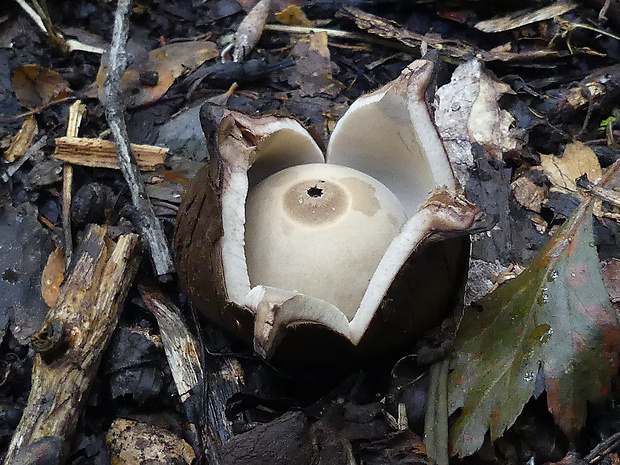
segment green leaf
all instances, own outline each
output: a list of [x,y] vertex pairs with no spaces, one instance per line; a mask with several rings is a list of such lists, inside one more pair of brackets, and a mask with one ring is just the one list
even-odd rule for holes
[[609,124],[611,123],[615,123],[617,122],[617,118],[614,116],[609,116],[609,117],[601,121],[599,127],[602,129],[606,129]]
[[587,402],[601,401],[609,391],[611,377],[618,367],[617,351],[620,346],[620,330],[618,321],[604,286],[592,233],[592,201],[586,201],[549,242],[527,269],[514,279],[504,284],[480,301],[481,310],[472,308],[466,312],[456,337],[449,382],[449,402],[451,414],[462,406],[462,410],[450,433],[451,452],[462,456],[469,455],[479,449],[488,429],[492,440],[497,439],[512,425],[532,395],[538,396],[544,387],[547,393],[547,404],[557,424],[569,438],[573,438],[584,424]]

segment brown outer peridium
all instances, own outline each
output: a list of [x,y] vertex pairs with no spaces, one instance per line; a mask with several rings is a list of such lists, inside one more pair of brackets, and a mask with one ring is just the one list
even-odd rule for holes
[[[224,187],[230,184],[231,173],[247,171],[254,163],[263,142],[271,137],[252,133],[249,126],[270,117],[255,118],[227,111],[224,117],[208,118],[203,122],[211,156],[210,162],[200,170],[180,206],[174,244],[176,264],[181,282],[191,301],[204,316],[254,345],[259,352],[270,357],[278,345],[278,356],[295,358],[302,354],[305,358],[339,360],[348,355],[380,354],[408,343],[432,326],[438,324],[459,299],[465,280],[469,250],[468,237],[458,237],[435,243],[434,238],[446,232],[466,234],[477,218],[477,210],[471,205],[460,211],[461,205],[444,192],[436,192],[421,214],[425,222],[425,241],[412,254],[399,271],[364,332],[356,335],[357,348],[352,349],[350,328],[341,326],[334,331],[322,324],[323,317],[316,319],[295,318],[290,312],[292,307],[284,302],[281,313],[275,305],[273,322],[263,321],[255,328],[255,316],[250,308],[234,303],[228,294],[222,257],[222,196]],[[311,157],[296,155],[297,161],[284,161],[291,164],[312,163]],[[248,172],[250,186],[258,182],[263,175],[256,179]],[[261,336],[261,328],[264,324],[268,332]],[[299,297],[310,304],[313,298]],[[442,221],[449,216],[453,223]]]
[[[417,250],[400,271],[363,338],[355,349],[347,339],[325,327],[313,324],[293,324],[289,331],[283,332],[284,338],[278,341],[277,356],[285,359],[302,357],[317,360],[338,360],[382,354],[407,343],[442,321],[446,314],[445,309],[452,309],[457,304],[465,282],[469,252],[469,241],[467,237],[459,237],[436,243],[431,242]],[[218,244],[222,234],[218,182],[213,176],[222,171],[218,168],[219,160],[215,158],[201,169],[186,194],[180,207],[174,245],[177,267],[182,284],[194,306],[206,317],[251,344],[253,339],[254,316],[249,310],[228,301],[223,285],[220,251]],[[429,292],[428,285],[437,287],[434,292]],[[422,307],[427,311],[414,311]],[[402,311],[403,307],[413,311]]]
[[[225,111],[216,106],[206,105],[201,110],[201,121],[206,138],[210,159],[199,171],[183,197],[178,213],[173,245],[176,266],[181,284],[193,305],[203,316],[251,344],[253,339],[254,315],[249,309],[231,302],[226,290],[222,254],[222,239],[223,235],[221,199],[224,187],[229,179],[230,165],[222,158],[221,148],[233,154],[232,161],[240,166],[251,165],[249,158],[254,155],[250,148],[253,144],[259,144],[258,136],[245,130],[244,126],[251,123],[252,117]],[[280,168],[286,167],[286,163],[294,164],[295,160],[283,161]],[[252,182],[256,183],[268,175],[263,175]],[[308,162],[318,161],[305,156]],[[274,117],[267,117],[262,120],[278,119]],[[262,143],[269,143],[266,136]],[[228,137],[232,131],[236,137]],[[320,161],[325,161],[321,155]]]
[[221,250],[218,244],[223,234],[220,201],[220,157],[212,157],[210,161],[201,168],[184,196],[179,209],[174,239],[174,249],[176,266],[182,286],[196,309],[210,320],[224,327],[231,332],[235,333],[248,343],[252,342],[253,326],[253,315],[248,311],[228,302],[224,286],[223,270],[221,258]]

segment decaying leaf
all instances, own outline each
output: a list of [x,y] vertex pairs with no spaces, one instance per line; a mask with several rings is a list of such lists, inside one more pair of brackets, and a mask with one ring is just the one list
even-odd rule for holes
[[469,177],[468,170],[475,164],[472,145],[476,143],[484,147],[498,162],[503,161],[503,153],[518,149],[518,142],[510,128],[514,118],[506,111],[501,109],[497,102],[503,94],[512,92],[509,86],[496,80],[489,76],[480,60],[474,59],[458,67],[452,76],[450,83],[443,86],[436,92],[439,104],[435,116],[437,126],[455,171],[456,178],[465,186]]
[[41,297],[40,284],[40,277],[48,256],[54,248],[51,232],[42,226],[37,219],[37,209],[33,207],[19,209],[13,206],[8,192],[0,183],[0,238],[2,238],[0,253],[0,338],[10,319],[14,321],[12,331],[21,344],[28,344],[30,337],[40,329],[49,309]]
[[[495,61],[508,62],[528,62],[532,60],[548,60],[560,58],[570,54],[569,50],[555,50],[548,47],[546,43],[536,47],[514,51],[509,47],[501,47],[488,50],[483,50],[461,41],[453,39],[445,39],[436,34],[420,34],[399,26],[392,21],[371,14],[350,6],[344,6],[338,14],[353,20],[360,29],[387,39],[394,39],[413,49],[417,49],[424,43],[431,49],[437,50],[441,55],[463,60],[467,59],[473,55],[485,62]],[[588,49],[580,49],[575,48],[573,52],[588,53]]]
[[57,247],[49,256],[41,277],[41,291],[43,299],[50,308],[55,306],[57,301],[59,291],[63,281],[64,281],[65,261],[64,249]]
[[524,272],[480,301],[482,310],[471,309],[466,313],[457,334],[449,384],[450,411],[462,410],[451,432],[451,449],[454,454],[469,455],[480,447],[488,428],[493,441],[511,426],[528,400],[546,390],[548,407],[561,430],[573,439],[585,421],[587,403],[601,401],[609,390],[611,377],[618,369],[617,350],[620,346],[620,327],[603,283],[592,232],[592,199],[582,203],[575,213]]
[[[196,68],[206,61],[218,56],[217,46],[212,42],[203,40],[179,42],[164,46],[151,51],[146,61],[129,66],[122,77],[122,89],[124,96],[124,100],[128,107],[135,107],[153,103],[163,96],[179,76]],[[107,73],[107,69],[102,62],[97,78],[97,82],[100,96]]]
[[283,24],[293,25],[308,26],[312,26],[311,21],[307,17],[300,6],[291,4],[285,8],[281,11],[275,13],[275,17],[277,21]]
[[562,157],[558,157],[554,155],[541,154],[541,164],[550,181],[556,187],[576,191],[577,188],[575,180],[584,174],[587,174],[589,181],[594,182],[602,176],[602,172],[600,164],[594,152],[586,145],[579,141],[575,141],[565,147],[565,151]]
[[27,64],[18,69],[14,76],[12,82],[14,91],[21,105],[29,108],[33,108],[48,104],[53,101],[72,95],[72,92],[67,81],[63,79],[61,75],[55,71],[41,67],[35,64]]
[[549,187],[540,183],[536,183],[532,178],[532,176],[527,176],[531,172],[536,171],[536,168],[531,168],[528,172],[523,174],[515,179],[511,184],[511,193],[517,202],[526,208],[536,213],[540,213],[544,201]]
[[374,464],[412,465],[428,465],[437,463],[427,456],[424,444],[410,429],[400,431],[389,434],[385,438],[366,443],[360,444],[360,455],[364,461],[361,463]]
[[195,456],[189,444],[184,440],[164,428],[137,421],[120,418],[114,421],[106,435],[106,443],[111,457],[111,463],[116,464],[163,463],[191,463]]
[[577,3],[573,1],[559,0],[552,4],[535,10],[529,9],[513,12],[503,17],[478,22],[474,27],[479,30],[485,32],[500,32],[514,29],[537,22],[544,21],[563,14],[577,7]]
[[327,35],[323,32],[319,32],[303,36],[296,40],[292,53],[295,59],[296,65],[296,69],[289,79],[290,84],[300,86],[302,96],[308,96],[313,97],[319,95],[326,95],[333,98],[339,93],[343,86],[339,82],[332,78],[331,67],[332,66],[328,45]]

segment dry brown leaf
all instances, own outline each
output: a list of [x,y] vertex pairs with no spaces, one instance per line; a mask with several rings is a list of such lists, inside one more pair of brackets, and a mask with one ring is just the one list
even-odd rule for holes
[[509,113],[499,107],[498,100],[504,93],[512,93],[510,87],[490,77],[480,60],[474,59],[458,67],[452,76],[450,83],[443,86],[437,91],[438,107],[435,115],[436,123],[458,180],[462,185],[466,185],[470,175],[469,171],[474,165],[473,143],[477,143],[484,147],[499,164],[503,161],[503,154],[517,149],[519,142],[511,130],[513,119]]
[[[349,6],[345,6],[338,13],[354,21],[360,29],[387,39],[396,39],[406,46],[417,49],[425,43],[432,49],[436,49],[441,55],[464,60],[474,55],[485,62],[497,61],[518,63],[519,62],[528,63],[533,61],[552,60],[574,54],[567,50],[556,50],[550,49],[545,42],[536,48],[515,51],[509,50],[483,50],[457,40],[444,39],[436,34],[420,34],[400,27],[394,22]],[[592,54],[595,53],[587,48],[578,48],[574,47],[573,53]]]
[[41,277],[41,285],[42,297],[46,304],[51,308],[55,306],[56,304],[60,288],[64,279],[65,265],[65,260],[64,249],[57,247],[49,256]]
[[278,22],[289,25],[307,26],[311,26],[312,24],[303,11],[300,6],[291,4],[284,9],[276,13],[275,12],[275,17]]
[[537,22],[544,21],[561,15],[577,7],[577,2],[560,0],[552,4],[535,10],[529,9],[510,13],[505,16],[479,22],[473,27],[484,32],[500,32],[513,29]]
[[511,188],[512,194],[516,201],[523,206],[528,209],[535,212],[540,213],[542,205],[545,199],[548,188],[544,186],[537,185],[528,175],[522,175],[515,179],[511,184]]
[[334,97],[342,90],[342,84],[332,78],[331,69],[331,60],[329,51],[327,34],[323,32],[319,32],[311,34],[305,35],[297,39],[292,51],[296,65],[296,69],[289,79],[290,84],[300,86],[302,96],[308,96],[313,97],[321,94]]
[[71,96],[72,92],[67,81],[63,79],[61,75],[55,71],[41,67],[35,64],[27,64],[18,69],[13,78],[12,82],[14,91],[22,106],[30,108],[35,108],[49,103],[55,100]]
[[587,146],[581,142],[576,141],[566,146],[565,151],[562,157],[553,155],[541,154],[541,164],[548,178],[555,187],[576,191],[577,188],[575,180],[584,174],[587,174],[589,181],[594,182],[602,176],[602,172],[599,161],[593,151]]
[[[129,66],[122,78],[122,89],[127,107],[134,107],[153,103],[163,96],[178,77],[196,68],[206,61],[216,57],[218,53],[216,44],[209,41],[186,41],[167,45],[149,52],[148,57],[146,61]],[[102,63],[97,78],[97,82],[100,96],[108,70]]]

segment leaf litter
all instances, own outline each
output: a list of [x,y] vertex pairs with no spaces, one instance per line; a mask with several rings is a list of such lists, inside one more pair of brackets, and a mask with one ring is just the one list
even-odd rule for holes
[[[399,41],[398,50],[404,49],[417,54],[420,48],[437,48],[444,57],[470,57],[477,54],[492,70],[490,75],[483,74],[469,76],[474,79],[469,82],[474,92],[460,95],[458,89],[455,95],[463,98],[470,98],[470,103],[477,103],[472,107],[466,107],[460,102],[459,111],[453,109],[456,105],[448,106],[452,113],[464,113],[466,125],[462,136],[454,138],[454,145],[468,143],[475,151],[474,155],[479,158],[483,155],[489,158],[490,163],[484,162],[495,169],[491,170],[479,163],[470,169],[476,173],[481,189],[486,189],[487,196],[482,204],[491,209],[494,208],[505,210],[505,218],[515,219],[516,223],[529,221],[532,218],[541,219],[539,234],[535,237],[542,238],[541,243],[547,236],[547,231],[557,227],[557,212],[550,205],[550,190],[554,195],[558,186],[548,174],[543,172],[543,167],[533,167],[538,161],[536,156],[529,157],[522,145],[525,145],[529,136],[529,146],[535,153],[561,153],[563,144],[567,142],[571,131],[566,122],[575,118],[577,111],[594,111],[591,123],[596,123],[603,99],[598,96],[605,90],[605,100],[612,101],[617,81],[614,77],[618,74],[613,68],[599,70],[581,82],[578,88],[572,83],[568,88],[565,80],[576,82],[592,69],[584,62],[578,71],[572,71],[571,67],[574,63],[571,56],[569,60],[568,52],[562,48],[562,44],[558,40],[559,46],[554,48],[549,46],[548,39],[553,32],[555,24],[551,21],[541,25],[540,31],[535,32],[535,36],[520,39],[516,32],[514,36],[494,34],[497,39],[494,48],[490,48],[494,44],[457,33],[455,38],[450,30],[438,29],[433,27],[418,34],[410,32],[418,29],[412,21],[419,20],[422,15],[418,7],[405,28],[399,25],[404,23],[405,17],[400,13],[388,13],[389,18],[400,21],[397,23],[370,14],[362,14],[361,10],[341,10],[340,13],[344,18],[332,18],[333,9],[324,11],[326,2],[318,2],[319,5],[304,5],[303,11],[294,5],[301,1],[273,0],[272,12],[285,13],[284,7],[289,7],[286,13],[290,19],[284,19],[282,15],[276,14],[276,20],[289,24],[301,24],[306,27],[306,33],[312,26],[329,26],[331,29],[326,29],[327,32],[316,33],[316,27],[313,42],[308,35],[294,36],[292,28],[288,37],[275,34],[274,30],[268,31],[248,57],[251,64],[257,58],[269,64],[286,58],[297,66],[290,67],[290,71],[277,74],[267,79],[241,82],[236,76],[231,81],[236,79],[240,81],[241,91],[235,92],[232,103],[255,113],[255,111],[283,110],[295,113],[299,118],[310,120],[320,131],[328,127],[332,120],[335,120],[339,112],[343,112],[347,101],[353,100],[362,89],[367,92],[381,84],[403,65],[399,62],[408,60],[407,58],[398,58],[396,55],[385,56],[386,51],[372,44],[388,42],[382,39],[385,37],[393,38],[391,48]],[[615,346],[615,334],[602,327],[605,321],[615,327],[616,321],[604,312],[609,308],[604,306],[597,307],[602,316],[593,311],[594,316],[590,318],[590,324],[581,325],[574,332],[567,331],[574,339],[554,339],[562,328],[556,321],[545,320],[540,315],[547,316],[543,311],[560,291],[547,281],[556,274],[555,280],[563,279],[563,286],[556,285],[561,290],[571,284],[565,272],[561,276],[559,267],[582,262],[574,258],[570,259],[569,247],[577,249],[576,242],[583,241],[582,248],[590,241],[581,236],[592,235],[590,211],[584,213],[572,233],[560,231],[563,238],[574,239],[574,242],[555,241],[559,257],[549,250],[545,266],[552,262],[557,265],[552,270],[541,270],[529,273],[529,283],[522,283],[521,292],[524,294],[530,291],[534,296],[519,309],[516,309],[523,328],[531,329],[523,338],[525,342],[529,341],[532,357],[540,361],[532,363],[532,371],[519,372],[525,378],[535,377],[534,387],[531,393],[521,397],[529,398],[530,395],[539,395],[545,387],[549,393],[554,387],[552,383],[557,380],[556,392],[564,393],[560,388],[561,380],[568,379],[569,383],[565,389],[573,389],[577,385],[572,383],[572,377],[562,378],[559,371],[546,375],[543,369],[554,366],[549,362],[552,361],[561,368],[566,367],[560,363],[562,361],[552,349],[558,348],[554,344],[559,341],[560,347],[566,354],[560,350],[555,351],[570,358],[571,356],[566,348],[571,341],[579,349],[579,343],[585,348],[598,347],[598,352],[593,354],[584,349],[582,352],[575,351],[579,358],[588,356],[594,366],[597,360],[605,362],[596,369],[598,388],[596,386],[589,389],[595,394],[603,394],[605,386],[608,386],[607,369],[615,368],[615,355],[603,351]],[[168,45],[152,52],[142,63],[136,63],[123,80],[124,90],[130,110],[129,113],[138,122],[133,127],[140,128],[134,136],[140,138],[140,142],[147,132],[147,126],[141,123],[144,114],[155,115],[153,118],[156,125],[166,122],[168,115],[178,110],[185,100],[176,98],[183,92],[188,80],[177,79],[199,66],[204,57],[194,55],[200,53],[200,47],[197,50],[190,50],[191,46],[181,45],[187,42],[178,43],[181,49],[168,48]],[[418,387],[416,391],[410,386],[400,393],[399,402],[386,406],[385,413],[379,401],[366,405],[365,397],[376,401],[378,392],[370,390],[377,377],[374,371],[371,377],[373,382],[363,388],[369,391],[363,396],[356,394],[357,398],[355,405],[360,411],[367,415],[371,410],[368,405],[377,405],[377,417],[373,421],[381,423],[381,428],[373,432],[372,439],[367,432],[360,447],[360,436],[355,433],[354,451],[356,451],[356,458],[364,463],[383,463],[390,460],[407,463],[412,460],[416,438],[414,436],[402,438],[401,433],[395,433],[385,439],[372,442],[374,439],[387,435],[385,428],[390,429],[383,417],[389,411],[397,417],[394,405],[397,405],[400,414],[401,400],[409,400],[407,404],[407,414],[411,430],[417,432],[412,416],[413,406],[420,404],[420,392],[424,393],[429,389]],[[201,15],[207,17],[190,25],[189,21],[180,19],[182,16],[176,17],[174,21],[161,22],[160,17],[168,18],[181,10],[175,1],[166,6],[165,15],[156,9],[159,4],[153,4],[153,12],[151,8],[136,8],[134,18],[139,20],[142,25],[148,25],[152,33],[149,35],[148,47],[144,48],[144,56],[146,57],[146,50],[153,46],[155,36],[159,44],[174,43],[180,27],[177,26],[184,21],[184,37],[208,37],[211,32],[218,44],[226,44],[226,34],[231,35],[231,24],[236,24],[240,16],[215,15],[216,7],[211,5],[202,5],[198,9]],[[523,263],[527,261],[521,254],[506,255],[506,260],[495,260],[485,255],[474,255],[478,260],[472,261],[474,265],[483,265],[485,286],[478,295],[486,294],[488,290],[497,284],[497,277],[510,265],[518,262]],[[505,235],[498,236],[498,240],[495,241],[499,248],[505,250],[529,249],[532,252],[540,246],[526,237],[525,228],[519,224],[512,230],[506,222],[504,227]],[[79,81],[72,74],[70,68],[60,68],[58,59],[53,60],[56,66],[50,66],[48,60],[28,60],[28,61],[42,61],[46,65],[61,71],[63,79],[67,79],[76,96],[82,96],[82,82],[92,82],[96,64],[90,63],[86,70],[89,70],[88,80],[81,75]],[[507,443],[514,447],[523,449],[519,442],[526,443],[526,446],[535,447],[517,431],[517,427],[512,429],[511,434],[497,442],[495,462],[515,463],[516,457],[501,457]],[[163,199],[166,202],[178,195],[176,191],[169,191],[165,177],[177,176],[174,171],[159,172],[152,176],[153,179],[165,181],[150,186],[149,195],[156,197],[155,203]],[[165,125],[170,137],[167,143],[162,144],[168,146],[173,143],[181,146],[182,133],[191,129],[179,116]],[[529,132],[534,125],[543,125],[543,118],[533,117],[529,107],[548,117],[550,122],[557,122],[563,137],[552,137],[555,133],[547,128],[536,136],[535,131]],[[38,180],[29,184],[31,191],[41,196],[58,195],[57,188],[47,183],[38,173],[36,179]],[[615,261],[609,262],[607,267],[608,290],[616,289],[616,293],[612,295],[612,303],[618,303],[618,270],[620,268]],[[50,116],[56,116],[61,105],[45,110],[47,113],[36,114],[42,129],[47,134],[51,131],[50,137],[57,137],[50,121]],[[193,95],[186,94],[186,100],[210,95],[222,83],[206,78],[201,88]],[[511,368],[511,361],[518,361],[515,346],[515,332],[511,332],[508,324],[506,324],[506,336],[502,338],[507,347],[515,353],[507,359],[506,367]],[[546,104],[544,106],[523,93],[522,89],[515,85],[517,81],[504,73],[511,71],[519,74],[519,79],[523,81],[524,88],[528,89],[539,97],[544,94]],[[257,1],[230,0],[216,3],[219,12],[220,4],[225,4],[237,14],[242,6],[247,12]],[[572,318],[569,330],[578,326],[575,322],[577,316],[587,323],[591,315],[577,312],[576,317],[566,311],[566,307],[574,303],[576,295],[583,298],[583,295],[569,288],[574,299],[564,306],[557,305]],[[511,109],[510,113],[517,119],[514,122],[506,112],[504,102],[518,101],[528,118],[519,120]],[[534,83],[543,82],[543,79],[531,80],[541,74],[534,71],[525,70],[522,64],[531,65],[533,68],[549,66],[549,69],[559,66],[554,73],[544,74],[544,80],[549,79],[549,82],[543,86]],[[339,28],[340,20],[347,18],[355,20],[358,28],[369,31],[370,34],[351,33]],[[273,388],[257,388],[250,381],[247,389],[257,398],[275,397],[273,392],[281,393]],[[429,350],[427,341],[418,352],[410,355],[419,367],[421,374],[430,362],[421,349]],[[85,128],[90,138],[101,131],[97,116],[101,117],[101,113],[94,112]],[[18,277],[12,271],[19,272],[20,270],[12,266],[5,277],[4,285],[16,288],[17,286],[13,281]],[[481,15],[480,12],[468,22],[468,28],[480,20],[492,16],[497,17],[498,10],[489,15],[486,7]],[[261,383],[273,382],[272,377],[263,376],[266,373],[256,372],[250,369],[248,379],[259,379]],[[204,61],[215,58],[217,52],[212,45],[205,44],[204,51],[209,56]],[[537,423],[533,429],[538,439],[545,437],[545,426]],[[105,18],[101,13],[101,5],[89,16],[96,17],[96,24],[103,23]],[[367,430],[367,423],[354,422],[345,424],[345,430],[353,424],[358,430]],[[499,409],[491,410],[489,422],[499,423]],[[128,351],[112,348],[109,353],[125,355],[134,353],[134,346]],[[576,277],[597,281],[588,271],[575,273]],[[608,129],[609,143],[614,142],[614,122],[605,127]],[[563,159],[567,157],[553,157],[552,163],[560,167],[569,161]],[[196,160],[183,160],[178,162],[179,168],[187,168],[191,166],[190,162],[196,163]],[[566,172],[563,167],[559,174],[569,181],[575,178],[572,173]],[[602,146],[606,141],[592,141],[581,135],[588,145]],[[487,179],[490,173],[504,183],[491,186],[492,183]],[[520,94],[504,93],[503,88],[510,90],[501,82],[510,82],[513,90]],[[563,85],[560,93],[545,91],[552,84],[556,86]],[[571,215],[571,211],[581,198],[575,193],[576,203],[566,208],[567,214],[561,218]],[[521,180],[522,196],[517,200],[516,180]],[[303,383],[299,383],[305,390],[313,391],[313,396],[317,396],[315,385],[303,386]],[[529,314],[534,313],[533,309],[537,299],[543,302],[534,317]],[[534,455],[537,462],[547,461],[535,452],[528,456],[533,461]],[[36,319],[21,317],[15,326],[27,326],[22,323]],[[62,268],[59,261],[55,270],[56,279],[61,276]],[[39,166],[44,153],[39,153],[32,161]],[[601,304],[601,292],[594,292],[596,298],[593,305]],[[510,164],[504,164],[508,151],[514,152]],[[482,321],[487,323],[486,332],[491,332],[492,317]],[[499,67],[498,60],[512,66],[515,64],[521,68]],[[496,352],[487,356],[493,362],[492,368],[498,363],[493,358],[500,349],[496,348]],[[509,201],[516,200],[517,208],[508,211]],[[119,387],[128,388],[125,383],[110,384],[112,390]],[[51,279],[48,297],[54,297],[54,286]],[[197,119],[194,121],[199,136],[204,138]],[[27,234],[19,241],[25,245],[31,242]],[[283,412],[280,410],[271,413],[271,416],[262,417],[260,421],[270,418]],[[481,459],[490,457],[488,448],[480,454]],[[440,18],[443,13],[450,13],[454,19],[459,12],[436,12]],[[193,157],[201,161],[207,155],[201,152]],[[362,41],[362,45],[350,45],[347,40]],[[518,137],[520,134],[511,131],[515,128],[525,133],[522,139]],[[51,146],[46,147],[45,153],[48,158],[53,150]],[[527,412],[521,414],[519,422],[523,422],[528,417]],[[82,227],[74,211],[74,225]],[[584,433],[598,432],[599,429],[590,427]],[[594,267],[596,263],[591,255],[588,266]],[[522,355],[528,347],[525,346],[523,340],[520,346]],[[555,399],[555,403],[566,404],[566,399]],[[116,413],[110,408],[108,423],[114,418],[111,415]],[[482,313],[486,313],[492,302],[489,296],[489,302]],[[473,352],[474,356],[482,356],[482,349]],[[585,53],[584,47],[574,49],[578,53]],[[171,146],[171,154],[178,156],[177,150]],[[573,36],[576,45],[584,40]],[[325,379],[325,368],[322,368],[320,378]],[[579,96],[579,105],[574,106],[568,104],[576,101]],[[163,126],[159,126],[160,140],[162,140]],[[176,166],[170,160],[167,161],[168,168]],[[20,181],[20,172],[14,177],[18,184]],[[565,453],[565,446],[558,447],[561,454]],[[326,463],[336,463],[334,455]],[[19,339],[24,342],[26,331],[22,330],[22,337]],[[329,37],[329,42],[320,36],[325,33]],[[37,288],[48,281],[37,281]],[[545,386],[546,376],[550,379],[549,387]],[[537,408],[545,399],[541,397],[536,405]],[[489,234],[493,234],[502,228],[496,227]],[[86,436],[82,433],[80,443],[83,444]],[[7,348],[11,342],[11,338],[3,344]],[[198,150],[202,146],[198,140],[195,144]],[[472,389],[479,389],[479,385],[472,383]],[[440,340],[449,347],[451,341]],[[447,102],[445,98],[439,100],[440,108],[442,103]],[[485,334],[475,333],[475,337],[483,337]],[[99,407],[106,405],[101,400],[98,401]],[[520,410],[518,405],[512,408],[518,413]],[[479,372],[483,374],[487,370],[484,366]],[[43,267],[44,261],[38,261],[38,266]],[[57,102],[58,97],[52,97],[52,103]],[[293,398],[300,397],[299,392],[293,394]],[[304,21],[305,12],[312,18],[309,21],[306,16]],[[531,45],[536,37],[537,47]],[[362,2],[365,9],[370,2]],[[526,212],[529,216],[524,215],[525,208],[532,210]],[[51,250],[45,250],[44,259]],[[527,295],[519,296],[525,302]],[[393,381],[402,382],[402,376]],[[15,260],[9,255],[5,257],[8,260]],[[514,147],[509,146],[513,142],[519,144]],[[159,203],[154,206],[163,211]],[[420,384],[429,383],[422,378]],[[522,454],[530,453],[523,450],[518,451]],[[594,81],[597,85],[594,87],[589,84]],[[478,240],[478,252],[482,249]],[[363,65],[372,58],[372,63]],[[38,323],[30,323],[30,326],[37,326]],[[584,399],[590,392],[581,395]],[[314,19],[317,18],[327,18],[328,13],[330,19]],[[593,63],[601,64],[603,59]],[[93,28],[98,32],[102,27]],[[426,9],[436,9],[432,5]],[[481,54],[473,53],[473,51],[481,51]],[[473,332],[473,322],[469,329]],[[554,401],[549,394],[549,402]],[[87,94],[94,98],[95,93]],[[492,77],[494,71],[498,78]],[[576,189],[571,185],[568,190]],[[596,237],[600,246],[600,237]],[[51,266],[46,272],[52,272]],[[291,395],[291,390],[287,391],[287,395]],[[550,417],[543,409],[542,413]],[[349,440],[353,440],[349,431]],[[300,80],[293,71],[300,75]],[[472,318],[469,311],[467,318]],[[594,135],[587,133],[591,139]],[[590,175],[592,181],[596,176]],[[19,274],[23,278],[26,273]],[[2,318],[0,318],[0,326],[2,326]],[[140,390],[150,391],[141,387]],[[371,40],[371,34],[376,36]],[[610,60],[605,60],[605,63],[610,63]],[[4,86],[10,90],[10,85]],[[52,198],[57,203],[57,197]],[[602,335],[602,340],[596,338]],[[499,427],[494,427],[497,433]],[[402,434],[409,433],[408,429]],[[62,30],[68,32],[64,26]],[[538,57],[538,61],[531,60]],[[197,71],[204,70],[204,66]],[[597,74],[601,76],[595,80]],[[595,150],[597,156],[601,154]],[[469,368],[473,372],[474,366]],[[367,50],[362,54],[359,51]],[[95,170],[98,173],[104,170]],[[572,364],[569,368],[575,369]],[[534,216],[529,213],[536,212]],[[502,315],[497,316],[498,321]],[[187,57],[183,52],[188,52]],[[91,103],[96,108],[96,103]],[[245,463],[245,458],[240,463]],[[453,126],[447,126],[450,130]],[[28,176],[28,179],[36,177]],[[92,183],[92,179],[86,179]],[[40,297],[38,291],[36,297]],[[484,418],[480,422],[484,424]],[[143,321],[140,324],[147,324]],[[57,179],[56,175],[52,179]]]
[[479,302],[480,309],[471,308],[465,314],[455,340],[455,352],[451,365],[453,369],[449,379],[449,402],[451,414],[462,408],[459,416],[452,428],[450,441],[452,453],[463,456],[472,454],[481,447],[487,430],[492,440],[499,438],[514,422],[530,398],[539,396],[544,389],[547,394],[547,406],[561,430],[572,440],[585,423],[587,402],[598,403],[609,393],[611,378],[618,369],[618,350],[620,346],[620,326],[603,281],[593,235],[592,213],[594,201],[589,199],[583,202],[573,215],[549,242],[523,273],[504,284]]

